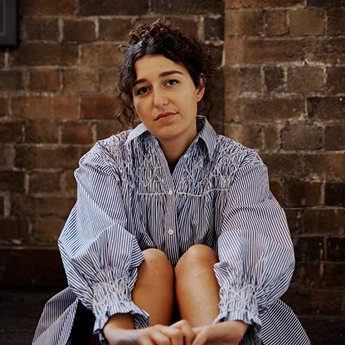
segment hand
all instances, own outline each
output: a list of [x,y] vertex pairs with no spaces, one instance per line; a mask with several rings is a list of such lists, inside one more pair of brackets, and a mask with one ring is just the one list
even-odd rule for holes
[[248,325],[240,321],[229,321],[216,324],[193,328],[193,330],[196,335],[193,341],[192,345],[202,345],[206,344],[208,345],[212,344],[221,345],[238,345],[241,340],[248,329]]
[[192,329],[189,325],[187,321],[182,320],[170,326],[157,325],[142,329],[126,329],[110,326],[104,328],[104,333],[106,338],[110,345],[182,345],[191,345],[195,335]]

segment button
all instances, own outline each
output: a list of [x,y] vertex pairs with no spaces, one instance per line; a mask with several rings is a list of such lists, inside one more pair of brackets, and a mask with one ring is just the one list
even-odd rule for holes
[[173,194],[173,190],[171,189],[169,189],[168,194],[171,195]]
[[171,228],[170,230],[169,228],[168,233],[170,236],[173,235],[174,232]]

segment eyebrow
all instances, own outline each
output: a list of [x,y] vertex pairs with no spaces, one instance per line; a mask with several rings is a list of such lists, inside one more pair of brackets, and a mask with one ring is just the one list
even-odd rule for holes
[[[173,74],[179,74],[183,75],[183,73],[179,71],[175,70],[170,70],[172,71],[166,71],[162,72],[159,76],[161,79],[161,77],[165,77]],[[147,79],[143,78],[144,79],[140,79],[136,81],[135,81],[132,87],[134,88],[137,84],[143,83],[147,81]]]

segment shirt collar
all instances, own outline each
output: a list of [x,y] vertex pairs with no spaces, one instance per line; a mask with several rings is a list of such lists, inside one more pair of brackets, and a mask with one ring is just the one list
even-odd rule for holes
[[[199,138],[203,140],[208,150],[209,158],[213,156],[216,144],[216,134],[214,130],[205,117],[197,115],[197,126],[198,134],[195,140],[195,143]],[[130,132],[126,141],[126,145],[127,144],[136,138],[148,131],[143,123],[140,123],[137,127]]]

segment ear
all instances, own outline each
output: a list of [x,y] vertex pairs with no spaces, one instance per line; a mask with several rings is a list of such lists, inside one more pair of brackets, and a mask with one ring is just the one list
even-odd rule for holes
[[201,101],[204,95],[206,87],[206,77],[202,74],[201,73],[198,77],[198,85],[196,89],[197,89],[197,102]]

